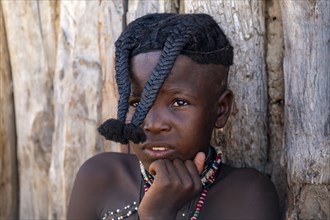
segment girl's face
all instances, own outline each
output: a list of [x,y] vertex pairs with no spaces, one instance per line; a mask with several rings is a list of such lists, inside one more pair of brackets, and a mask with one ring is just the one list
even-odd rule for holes
[[[143,128],[147,138],[145,142],[141,144],[130,143],[136,155],[142,162],[147,170],[150,164],[155,160],[165,158],[172,160],[178,158],[184,161],[193,159],[198,152],[202,151],[206,153],[208,148],[213,128],[217,120],[220,113],[219,96],[218,86],[216,76],[216,65],[202,65],[194,62],[188,57],[180,55],[177,59],[173,67],[171,72],[161,88],[154,104],[148,113],[141,127]],[[152,70],[156,65],[162,52],[156,51],[136,55],[131,61],[131,78],[132,80],[129,111],[126,119],[130,121],[139,102],[143,88],[149,77]]]

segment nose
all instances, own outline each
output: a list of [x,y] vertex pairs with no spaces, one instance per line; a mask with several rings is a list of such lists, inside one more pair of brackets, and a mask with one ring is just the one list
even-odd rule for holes
[[166,132],[171,130],[171,125],[170,127],[169,119],[167,111],[153,106],[148,113],[145,119],[143,124],[143,128],[146,133],[149,132],[157,134],[162,132]]

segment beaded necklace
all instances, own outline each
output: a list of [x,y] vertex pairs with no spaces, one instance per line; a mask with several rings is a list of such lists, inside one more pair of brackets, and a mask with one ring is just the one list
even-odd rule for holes
[[[190,219],[191,220],[197,220],[200,212],[204,204],[206,196],[209,190],[215,181],[218,174],[218,169],[221,163],[222,153],[218,148],[217,151],[212,147],[210,147],[204,168],[200,176],[201,176],[202,188],[200,196],[194,212]],[[118,209],[115,211],[108,211],[103,215],[102,220],[118,220],[123,219],[128,217],[134,213],[137,212],[138,208],[137,204],[134,200],[133,204],[125,206],[123,209]],[[144,182],[144,191],[147,192],[150,187],[153,183],[154,177],[146,171],[140,160],[140,166],[141,174],[143,178]],[[185,214],[182,215],[185,216]]]

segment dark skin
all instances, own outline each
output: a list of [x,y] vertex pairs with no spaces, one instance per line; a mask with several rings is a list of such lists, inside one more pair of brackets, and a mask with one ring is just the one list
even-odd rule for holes
[[[179,56],[169,76],[162,87],[153,106],[150,110],[141,126],[145,131],[147,138],[146,142],[139,144],[129,143],[136,155],[113,153],[104,153],[97,155],[86,162],[79,170],[72,192],[68,213],[68,219],[92,219],[101,218],[104,213],[131,204],[135,201],[139,202],[139,211],[127,219],[137,219],[137,213],[140,219],[183,219],[182,214],[192,201],[193,211],[201,189],[201,183],[199,175],[203,167],[212,133],[214,127],[220,128],[224,126],[229,116],[233,94],[226,88],[227,73],[228,69],[220,65],[209,64],[203,65],[196,63],[186,56]],[[274,186],[267,177],[253,169],[234,169],[222,163],[220,170],[220,174],[207,195],[205,203],[198,219],[279,219],[278,200]],[[143,87],[160,56],[160,50],[137,55],[131,59],[132,88],[130,100],[130,109],[127,116],[129,122],[139,102]],[[139,159],[148,171],[155,175],[154,183],[144,195],[142,188],[140,171],[138,161]]]

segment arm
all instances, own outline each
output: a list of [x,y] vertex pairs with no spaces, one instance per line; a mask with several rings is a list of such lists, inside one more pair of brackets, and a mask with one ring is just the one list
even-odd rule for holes
[[67,217],[69,219],[97,219],[97,205],[99,204],[105,184],[105,179],[102,174],[99,168],[98,170],[97,160],[92,158],[84,163],[80,168],[76,177],[71,194],[68,210]]

